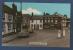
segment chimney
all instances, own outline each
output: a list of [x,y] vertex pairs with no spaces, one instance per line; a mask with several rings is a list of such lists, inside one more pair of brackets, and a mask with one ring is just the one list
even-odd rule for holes
[[65,15],[63,16],[67,18],[67,15]]
[[44,11],[43,15],[45,16],[46,14]]

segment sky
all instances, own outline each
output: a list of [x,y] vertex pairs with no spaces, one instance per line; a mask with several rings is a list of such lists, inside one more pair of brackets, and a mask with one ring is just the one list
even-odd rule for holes
[[[71,4],[67,3],[28,3],[22,2],[22,13],[25,14],[31,14],[32,12],[36,15],[43,15],[44,12],[51,14],[55,14],[53,13],[57,12],[62,15],[64,15],[64,14],[68,16],[69,18],[70,16],[70,14]],[[21,6],[20,2],[14,2],[16,4],[17,6],[17,10],[20,11],[21,9],[20,10]],[[12,7],[12,3],[14,3],[12,2],[6,2],[4,3],[10,7]]]

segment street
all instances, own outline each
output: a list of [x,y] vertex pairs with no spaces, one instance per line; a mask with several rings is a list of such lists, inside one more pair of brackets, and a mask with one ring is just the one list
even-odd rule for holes
[[44,30],[34,31],[34,33],[29,36],[31,37],[25,38],[18,38],[14,40],[7,43],[3,43],[2,46],[18,46],[31,47],[70,47],[70,30],[66,29],[66,36],[60,39],[58,37],[58,31],[56,30]]

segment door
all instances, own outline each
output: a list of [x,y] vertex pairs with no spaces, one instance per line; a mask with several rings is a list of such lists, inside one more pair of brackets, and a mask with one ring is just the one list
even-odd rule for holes
[[39,30],[39,24],[37,24],[35,25],[34,23],[34,30]]

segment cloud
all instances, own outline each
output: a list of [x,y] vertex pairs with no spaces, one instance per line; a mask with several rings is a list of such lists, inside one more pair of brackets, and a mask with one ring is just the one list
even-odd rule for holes
[[25,10],[22,10],[22,14],[32,14],[32,11],[34,15],[41,15],[42,13],[36,9],[30,8],[29,8]]

